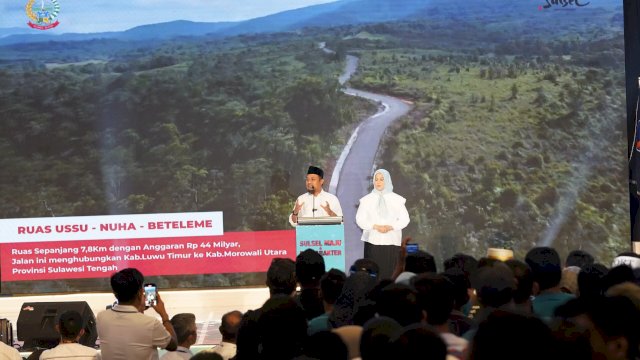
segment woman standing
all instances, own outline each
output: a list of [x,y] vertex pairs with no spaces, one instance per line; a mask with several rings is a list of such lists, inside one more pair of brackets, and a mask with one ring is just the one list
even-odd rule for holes
[[402,237],[401,230],[409,224],[410,219],[405,205],[406,199],[393,192],[393,186],[389,171],[379,168],[374,174],[373,181],[374,188],[371,193],[361,198],[356,217],[357,225],[363,229],[362,240],[365,241],[364,257],[375,261],[380,267],[379,279],[391,278],[400,247]]

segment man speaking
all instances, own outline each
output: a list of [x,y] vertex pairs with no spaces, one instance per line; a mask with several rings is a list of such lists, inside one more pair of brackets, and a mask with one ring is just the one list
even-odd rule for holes
[[298,197],[292,212],[289,217],[289,221],[292,226],[296,226],[299,217],[314,217],[337,216],[342,216],[342,210],[338,198],[334,195],[327,192],[323,191],[322,187],[324,183],[323,177],[324,173],[322,169],[311,165],[308,169],[305,181],[307,192]]

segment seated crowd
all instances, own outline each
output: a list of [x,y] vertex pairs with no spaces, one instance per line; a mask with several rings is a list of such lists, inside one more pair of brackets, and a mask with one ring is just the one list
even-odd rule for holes
[[[56,326],[62,340],[57,347],[43,352],[38,358],[111,359],[158,359],[157,347],[168,350],[161,358],[167,360],[192,359],[198,360],[221,359],[251,360],[258,359],[439,359],[443,360],[558,359],[640,359],[640,257],[634,253],[621,253],[610,268],[596,262],[591,255],[583,251],[572,251],[562,263],[558,252],[549,246],[530,249],[523,260],[513,259],[503,261],[490,257],[476,259],[466,254],[457,254],[444,261],[442,271],[438,273],[434,257],[423,251],[407,254],[404,244],[400,249],[395,272],[390,279],[378,278],[378,265],[367,259],[356,260],[347,274],[335,269],[326,269],[321,254],[309,249],[300,253],[296,259],[275,258],[268,269],[266,282],[270,296],[261,308],[245,312],[233,311],[223,315],[220,327],[222,342],[211,349],[193,354],[190,347],[197,342],[196,320],[194,314],[177,314],[170,319],[160,296],[154,308],[161,320],[143,314],[144,304],[143,275],[136,269],[125,269],[111,276],[111,285],[119,304],[98,314],[97,325],[101,352],[76,344],[82,333],[80,314],[73,312],[62,314]],[[17,351],[5,357],[16,360]],[[11,348],[7,346],[0,353],[9,354]]]

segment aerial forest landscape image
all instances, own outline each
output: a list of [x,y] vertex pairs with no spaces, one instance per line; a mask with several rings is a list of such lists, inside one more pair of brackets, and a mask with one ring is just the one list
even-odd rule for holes
[[[554,246],[562,256],[574,249],[584,249],[606,263],[628,247],[630,230],[627,179],[623,23],[622,1],[605,0],[579,1],[569,5],[543,0],[339,0],[241,21],[194,23],[181,18],[112,32],[13,34],[0,31],[0,169],[0,218],[223,211],[225,231],[254,231],[290,229],[287,219],[297,196],[304,191],[305,168],[313,164],[326,169],[325,191],[333,179],[339,196],[348,167],[339,160],[356,129],[369,117],[387,111],[383,102],[353,94],[358,91],[394,97],[407,106],[406,113],[391,121],[378,142],[371,144],[374,161],[367,169],[385,168],[392,174],[395,191],[406,198],[411,222],[403,232],[440,260],[459,252],[484,257],[487,247],[510,248],[521,258],[534,245]],[[357,203],[341,199],[343,208],[356,208]],[[370,185],[372,172],[358,174]],[[359,237],[347,236],[347,241],[360,241]]]

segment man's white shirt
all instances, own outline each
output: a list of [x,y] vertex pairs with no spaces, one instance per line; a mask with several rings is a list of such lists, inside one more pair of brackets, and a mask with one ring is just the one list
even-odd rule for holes
[[[338,199],[335,195],[328,193],[323,190],[316,196],[309,193],[305,193],[299,196],[296,201],[297,204],[303,204],[298,214],[298,218],[303,217],[325,217],[329,215],[322,206],[326,206],[328,204],[330,209],[338,216],[343,216],[342,208]],[[292,214],[290,214],[289,219],[290,224],[295,227],[297,224],[292,221]]]

